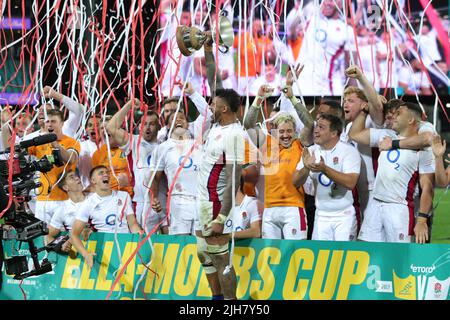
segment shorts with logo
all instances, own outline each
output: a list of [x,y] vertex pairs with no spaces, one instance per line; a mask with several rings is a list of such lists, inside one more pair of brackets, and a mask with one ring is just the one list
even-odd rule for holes
[[[150,206],[150,202],[136,202],[136,217],[137,221],[142,228],[144,228],[147,233],[150,232],[156,228],[155,233],[164,226],[168,226],[168,225],[164,208],[161,212],[155,212]],[[144,224],[145,221],[145,226]]]
[[171,235],[184,234],[188,234],[195,235],[195,227],[197,218],[196,199],[192,197],[172,195],[170,202],[170,215],[169,234]]
[[291,239],[302,240],[307,238],[307,229],[306,216],[303,208],[299,207],[272,207],[270,208],[265,208],[263,213],[262,228],[262,238],[271,239]]
[[332,213],[316,209],[312,240],[337,241],[352,241],[356,240],[357,230],[357,222],[355,209],[353,206],[341,211]]
[[358,238],[360,240],[374,242],[389,242],[408,243],[411,241],[411,237],[414,226],[414,220],[413,209],[403,204],[383,202],[372,198],[369,202]]

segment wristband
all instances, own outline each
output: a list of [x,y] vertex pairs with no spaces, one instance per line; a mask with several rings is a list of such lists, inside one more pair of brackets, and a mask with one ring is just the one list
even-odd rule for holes
[[262,106],[262,104],[258,105],[257,102],[259,99],[263,101],[265,100],[265,97],[261,96],[256,96],[252,104],[252,106],[256,107],[257,108],[261,108]]
[[394,149],[398,149],[400,148],[399,144],[400,140],[398,139],[394,140],[392,140],[392,145],[391,150]]
[[294,106],[299,103],[299,101],[296,96],[293,95],[293,96],[289,98],[291,102]]
[[226,222],[227,218],[228,217],[222,214],[219,214],[213,222],[213,223],[224,224]]
[[417,216],[419,217],[428,219],[430,216],[430,214],[429,213],[425,213],[419,212]]

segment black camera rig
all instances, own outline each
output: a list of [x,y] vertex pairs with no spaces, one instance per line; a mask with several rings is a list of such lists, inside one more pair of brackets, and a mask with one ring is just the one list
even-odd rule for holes
[[[31,161],[27,151],[28,147],[46,144],[57,140],[57,136],[53,134],[47,134],[20,143],[12,150],[8,148],[0,153],[0,155],[4,155],[4,159],[0,161],[0,247],[2,242],[8,240],[15,240],[21,242],[27,242],[34,266],[33,270],[29,271],[26,256],[14,256],[5,260],[7,274],[14,275],[14,279],[21,279],[50,272],[52,268],[51,264],[46,258],[39,264],[38,253],[42,251],[61,251],[61,246],[68,238],[67,236],[58,238],[50,244],[38,249],[33,242],[35,238],[48,234],[48,229],[46,223],[36,218],[29,209],[27,204],[31,199],[30,194],[31,190],[40,187],[41,183],[34,181],[36,171],[43,173],[49,172],[55,166],[60,166],[64,164],[61,159],[60,151],[56,149],[52,150],[52,154],[35,161]],[[2,247],[0,249],[0,271],[4,259]]]

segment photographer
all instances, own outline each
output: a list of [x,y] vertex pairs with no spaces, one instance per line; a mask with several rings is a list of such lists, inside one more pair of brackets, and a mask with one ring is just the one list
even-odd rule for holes
[[[62,172],[70,170],[75,170],[80,149],[80,144],[74,139],[63,134],[62,130],[64,123],[62,111],[52,109],[47,112],[47,119],[45,123],[45,131],[56,134],[58,141],[42,145],[30,147],[28,153],[35,156],[39,159],[46,157],[53,163],[60,166],[55,166],[49,172],[40,174],[40,180],[41,186],[38,190],[38,194],[36,206],[35,216],[39,219],[48,223],[50,222],[54,212],[63,202],[68,199],[68,195],[57,187],[58,177]],[[58,161],[56,164],[54,160]]]

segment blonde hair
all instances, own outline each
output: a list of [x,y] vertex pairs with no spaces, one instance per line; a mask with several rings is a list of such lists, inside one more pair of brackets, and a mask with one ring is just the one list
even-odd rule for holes
[[349,95],[353,94],[354,93],[360,99],[366,102],[368,102],[368,100],[363,90],[362,90],[358,88],[353,86],[348,86],[344,91],[344,98]]

